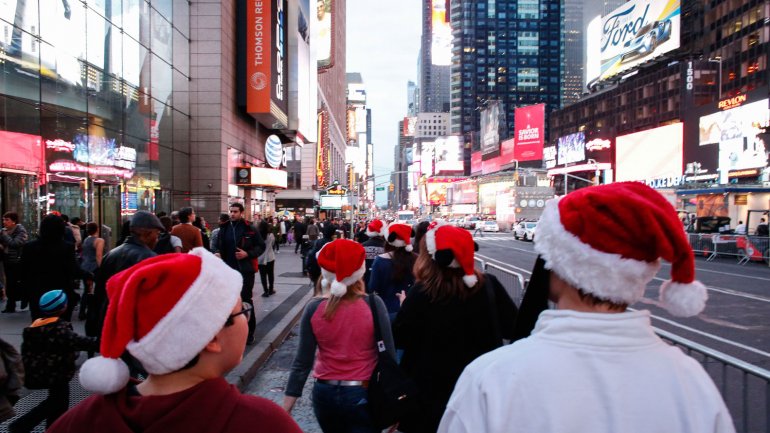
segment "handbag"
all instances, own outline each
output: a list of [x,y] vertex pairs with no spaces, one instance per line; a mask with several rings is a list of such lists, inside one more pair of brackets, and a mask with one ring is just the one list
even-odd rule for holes
[[410,378],[405,375],[396,362],[387,351],[382,336],[378,316],[374,302],[374,295],[369,295],[368,299],[374,322],[374,332],[376,349],[378,354],[377,363],[369,382],[368,393],[369,408],[372,420],[376,427],[383,429],[396,424],[403,419],[405,415],[417,409],[417,386]]

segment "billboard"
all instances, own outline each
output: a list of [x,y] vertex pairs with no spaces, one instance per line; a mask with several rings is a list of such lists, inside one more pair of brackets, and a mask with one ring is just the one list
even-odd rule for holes
[[426,184],[428,197],[428,201],[430,205],[442,205],[442,206],[447,204],[447,188],[452,184],[445,182],[437,182],[429,180]]
[[452,33],[450,24],[447,18],[447,0],[432,0],[432,12],[431,27],[432,31],[431,38],[431,61],[433,65],[446,66],[451,65],[452,49]]
[[543,156],[544,136],[545,104],[538,104],[536,105],[516,108],[514,113],[515,119],[515,145],[514,156],[517,161],[526,161],[541,160]]
[[683,167],[683,123],[676,123],[661,127],[617,137],[616,142],[616,181],[642,181],[652,185],[664,186],[674,186],[681,182]]
[[289,112],[289,129],[296,130],[304,142],[312,142],[316,139],[317,85],[317,71],[315,58],[312,54],[310,43],[310,29],[309,25],[311,9],[309,0],[303,0],[296,2],[289,2],[288,28],[289,40],[289,67],[291,72],[289,76]]
[[760,136],[764,129],[759,127],[770,124],[770,111],[767,98],[759,101],[740,106],[701,117],[699,123],[699,145],[703,154],[718,152],[719,183],[728,183],[730,171],[744,170],[767,167],[768,163],[768,146]]
[[317,65],[318,69],[328,68],[333,65],[333,53],[332,49],[333,45],[333,0],[319,0],[313,1],[317,6],[313,24],[314,32],[313,44],[316,50]]
[[680,47],[680,0],[631,0],[602,18],[600,54],[600,81],[621,73],[670,51]]
[[471,155],[471,173],[473,174],[477,174],[482,172],[482,156],[481,152],[473,152]]
[[236,185],[258,186],[272,188],[287,188],[288,175],[286,171],[260,167],[236,167]]
[[548,146],[543,148],[543,159],[545,164],[545,168],[548,169],[554,168],[557,164],[557,146]]
[[403,124],[403,128],[402,135],[406,137],[414,137],[416,131],[417,117],[404,117]]
[[481,150],[483,155],[493,153],[499,150],[499,133],[500,101],[490,101],[486,109],[481,112],[480,119]]
[[433,153],[434,149],[434,142],[425,142],[421,144],[421,153],[420,157],[421,169],[421,173],[427,176],[432,176],[434,173],[434,157]]
[[285,0],[262,1],[258,0],[247,0],[246,33],[246,111],[267,127],[274,129],[284,129],[288,127],[288,82],[287,33],[285,7]]
[[501,166],[512,163],[516,160],[515,155],[515,139],[511,138],[502,142],[500,146],[500,155],[499,157]]
[[435,142],[435,173],[439,174],[443,172],[454,172],[463,171],[462,146],[460,138],[456,136],[437,138]]
[[557,164],[562,165],[584,161],[586,159],[585,144],[585,132],[579,132],[558,138],[557,149]]

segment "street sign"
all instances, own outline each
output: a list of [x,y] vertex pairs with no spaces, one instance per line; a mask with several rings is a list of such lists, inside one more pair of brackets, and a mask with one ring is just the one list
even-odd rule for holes
[[386,186],[377,186],[375,189],[375,191],[385,191]]

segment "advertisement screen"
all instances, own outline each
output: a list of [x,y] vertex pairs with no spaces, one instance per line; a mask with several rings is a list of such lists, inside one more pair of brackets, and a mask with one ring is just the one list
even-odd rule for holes
[[462,146],[459,137],[455,136],[449,136],[451,137],[437,138],[435,142],[435,171],[437,175],[443,172],[448,172],[463,171]]
[[313,40],[313,44],[316,49],[318,69],[332,67],[332,41],[333,37],[332,20],[332,4],[333,0],[320,0],[316,2],[317,8],[314,25],[315,33]]
[[763,131],[759,125],[767,125],[770,120],[770,110],[767,105],[769,100],[765,99],[735,108],[711,114],[700,118],[699,125],[699,146],[718,147],[718,162],[720,174],[720,183],[728,183],[728,175],[731,170],[741,170],[766,167],[768,159],[768,146],[759,135]]
[[434,160],[434,142],[425,142],[421,144],[422,148],[420,157],[421,169],[422,174],[428,176],[432,176],[434,173],[434,168],[433,164]]
[[473,204],[477,203],[478,196],[476,184],[473,182],[458,182],[453,184],[449,187],[452,189],[452,204]]
[[316,132],[316,126],[315,119],[317,103],[317,65],[311,54],[310,41],[310,12],[311,8],[309,0],[303,0],[296,2],[289,2],[289,38],[290,52],[296,51],[296,55],[289,56],[290,79],[289,104],[289,129],[295,129],[305,142],[311,142],[315,140]]
[[445,0],[432,0],[432,13],[431,28],[432,26],[431,54],[432,64],[437,65],[446,66],[451,65],[452,33],[447,14],[446,4],[449,3]]
[[343,196],[335,195],[320,195],[320,208],[322,209],[337,210],[341,210],[343,203]]
[[473,152],[471,155],[471,173],[480,173],[482,170],[482,156],[481,152]]
[[581,162],[586,159],[585,152],[585,132],[579,132],[562,137],[559,137],[557,147],[557,164],[560,165]]
[[501,142],[500,148],[501,152],[499,157],[501,166],[512,163],[516,160],[515,155],[515,140],[516,139],[512,138]]
[[246,3],[248,13],[246,19],[247,31],[246,58],[247,78],[246,89],[246,105],[248,113],[259,116],[264,116],[265,123],[271,128],[280,129],[288,126],[288,85],[287,30],[284,5],[285,0],[260,1],[250,0]]
[[683,169],[683,123],[674,124],[617,137],[616,142],[616,181],[641,181],[649,183],[660,179],[681,178]]
[[557,164],[557,146],[548,146],[543,148],[543,158],[546,168],[549,169],[554,168]]
[[601,63],[599,80],[603,80],[628,70],[672,50],[679,48],[680,44],[680,0],[631,0],[602,18],[600,56]]
[[403,121],[403,129],[402,134],[406,137],[414,137],[415,135],[417,121],[417,117],[405,117]]
[[481,136],[481,150],[484,155],[492,153],[499,149],[499,127],[500,105],[499,101],[490,101],[488,107],[481,112],[480,120]]
[[515,159],[519,161],[524,161],[541,160],[543,156],[545,104],[539,104],[515,109]]
[[443,182],[427,182],[427,187],[428,201],[430,205],[447,205],[447,189],[450,184]]

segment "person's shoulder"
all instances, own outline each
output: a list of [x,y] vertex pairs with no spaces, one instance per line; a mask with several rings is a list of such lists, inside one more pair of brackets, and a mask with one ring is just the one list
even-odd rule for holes
[[385,260],[391,260],[392,258],[390,254],[391,253],[382,253],[377,256],[377,258],[381,258]]
[[106,407],[107,397],[103,395],[92,395],[70,409],[57,419],[57,421],[45,431],[49,433],[82,433],[92,431],[92,426],[94,417],[104,414]]
[[249,431],[254,428],[254,419],[259,420],[260,430],[268,432],[302,433],[302,431],[289,414],[282,408],[275,403],[265,398],[251,395],[240,395],[238,399],[236,410],[233,411],[228,426],[231,431],[239,431],[237,430]]

